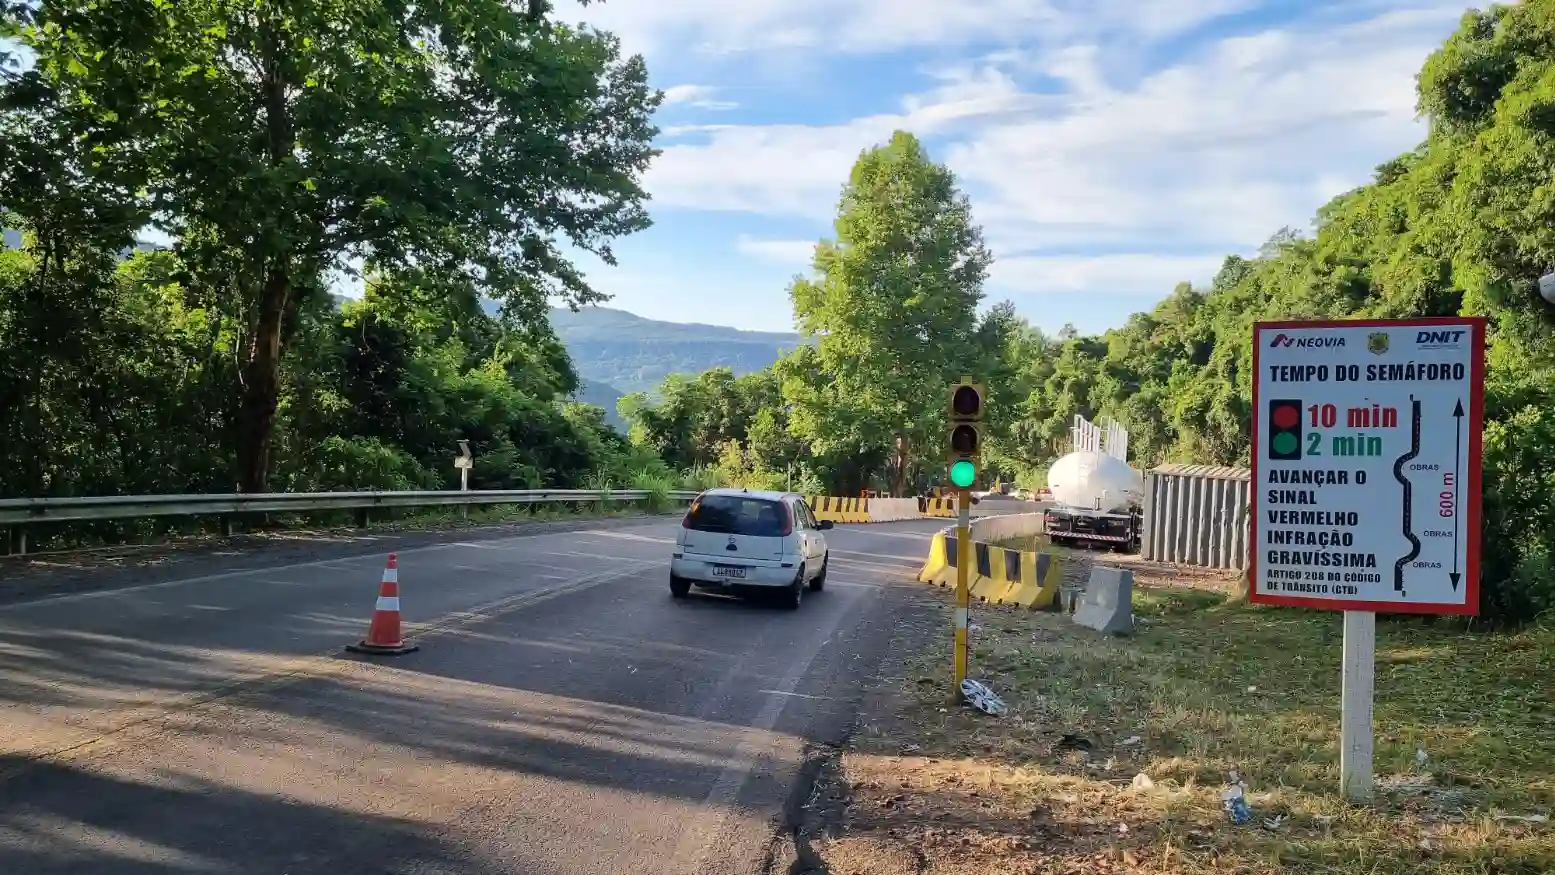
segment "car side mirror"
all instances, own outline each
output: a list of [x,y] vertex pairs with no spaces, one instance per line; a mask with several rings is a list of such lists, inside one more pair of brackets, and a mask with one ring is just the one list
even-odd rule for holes
[[824,531],[833,529],[835,524],[832,520],[824,520],[822,521],[818,521],[817,525],[818,529]]

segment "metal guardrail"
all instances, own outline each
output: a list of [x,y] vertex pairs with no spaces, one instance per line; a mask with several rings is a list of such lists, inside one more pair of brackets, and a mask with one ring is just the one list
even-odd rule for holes
[[[72,498],[0,499],[0,525],[89,520],[129,519],[158,516],[221,515],[254,512],[301,512],[390,508],[607,501],[640,501],[649,496],[647,490],[509,490],[277,493],[197,495],[107,496]],[[696,491],[676,490],[668,494],[673,501],[689,501],[697,495]]]

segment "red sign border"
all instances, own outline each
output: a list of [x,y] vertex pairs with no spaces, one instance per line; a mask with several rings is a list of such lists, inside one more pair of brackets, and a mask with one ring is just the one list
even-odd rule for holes
[[[1475,616],[1479,614],[1482,501],[1482,444],[1487,318],[1478,316],[1424,317],[1407,319],[1301,320],[1257,321],[1252,325],[1252,441],[1250,459],[1248,592],[1251,603],[1345,611],[1364,611],[1395,614],[1438,614]],[[1466,595],[1464,604],[1339,600],[1321,597],[1273,595],[1259,592],[1257,585],[1259,458],[1261,446],[1260,357],[1264,332],[1288,329],[1379,328],[1445,326],[1466,326],[1471,332],[1469,395],[1466,426],[1469,430],[1467,501],[1467,542],[1463,583]]]

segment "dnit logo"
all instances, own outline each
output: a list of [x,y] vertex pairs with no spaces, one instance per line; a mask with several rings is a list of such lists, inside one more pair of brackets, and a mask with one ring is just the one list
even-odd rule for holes
[[1294,341],[1289,335],[1282,333],[1278,333],[1273,339],[1270,344],[1270,348],[1284,348],[1293,345]]
[[1451,330],[1417,331],[1416,345],[1422,349],[1457,349],[1461,347],[1466,331],[1462,329]]

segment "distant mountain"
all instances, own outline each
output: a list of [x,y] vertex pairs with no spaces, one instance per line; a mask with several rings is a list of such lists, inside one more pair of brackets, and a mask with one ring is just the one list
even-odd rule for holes
[[593,306],[578,310],[553,309],[549,315],[553,328],[568,349],[580,377],[626,394],[655,389],[668,374],[697,373],[716,367],[729,367],[737,376],[759,371],[773,364],[781,354],[798,346],[801,341],[796,333],[744,331],[728,327],[691,323],[674,323],[648,319],[617,309]]
[[579,402],[604,408],[605,414],[605,422],[624,434],[628,431],[628,426],[620,417],[617,411],[617,403],[625,393],[610,385],[580,378],[580,385],[572,398]]

